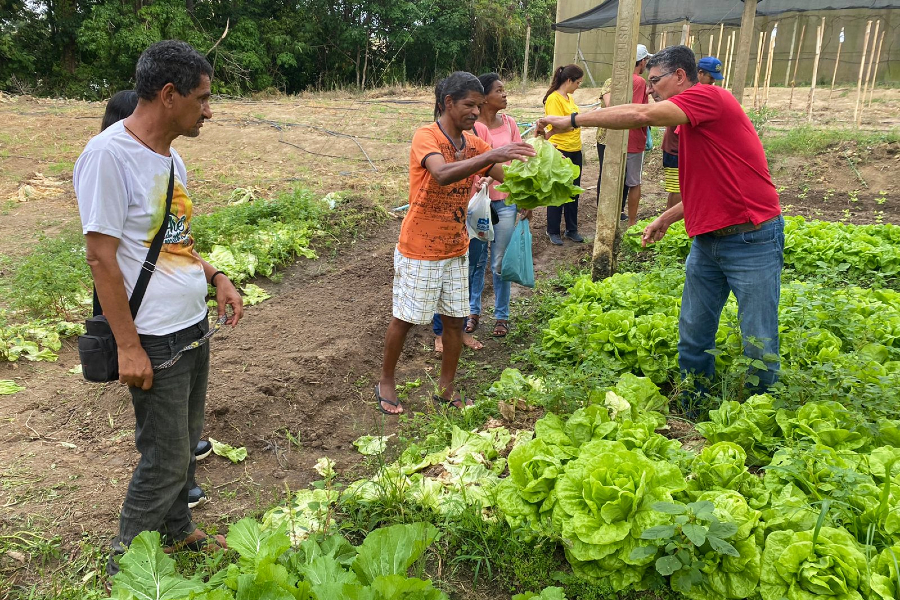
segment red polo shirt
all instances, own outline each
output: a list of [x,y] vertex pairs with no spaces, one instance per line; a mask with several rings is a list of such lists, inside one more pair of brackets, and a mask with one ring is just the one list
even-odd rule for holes
[[715,86],[698,84],[668,99],[685,113],[690,122],[679,126],[679,177],[684,209],[685,224],[688,235],[692,237],[728,226],[752,221],[757,224],[782,214],[779,199],[771,179],[761,141],[741,106],[729,91]]

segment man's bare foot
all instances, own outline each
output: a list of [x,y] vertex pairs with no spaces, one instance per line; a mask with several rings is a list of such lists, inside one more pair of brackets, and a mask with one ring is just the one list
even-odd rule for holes
[[479,350],[483,348],[483,344],[477,340],[472,334],[463,333],[463,344],[467,347],[473,350]]
[[435,338],[434,347],[434,351],[438,353],[442,353],[443,352],[443,348],[442,337],[440,336],[436,336]]

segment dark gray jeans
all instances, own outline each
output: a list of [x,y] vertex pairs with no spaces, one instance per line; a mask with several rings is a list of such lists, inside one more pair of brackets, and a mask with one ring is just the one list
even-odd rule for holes
[[[118,572],[117,558],[140,532],[147,531],[160,531],[164,543],[170,544],[185,538],[195,529],[187,503],[189,488],[194,479],[196,462],[193,450],[199,441],[203,425],[209,366],[209,345],[205,344],[185,353],[172,367],[154,373],[153,386],[147,391],[130,386],[136,421],[135,442],[141,457],[131,479],[120,515],[119,533],[112,543],[113,550],[107,569],[110,576]],[[209,329],[208,321],[204,319],[197,324],[174,333],[162,336],[140,335],[141,343],[154,367],[169,359],[185,346],[201,338]]]

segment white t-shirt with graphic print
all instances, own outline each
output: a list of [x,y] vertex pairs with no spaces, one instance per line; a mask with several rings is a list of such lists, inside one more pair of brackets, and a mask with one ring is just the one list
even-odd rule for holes
[[162,221],[165,208],[171,161],[175,162],[175,179],[173,196],[164,243],[135,322],[138,334],[165,335],[197,323],[208,314],[205,300],[207,285],[202,265],[193,252],[194,242],[191,233],[192,203],[186,189],[186,169],[178,153],[172,148],[170,158],[156,153],[142,145],[125,131],[123,122],[119,121],[89,141],[76,163],[74,170],[74,184],[84,233],[95,232],[118,238],[117,262],[123,275],[127,294],[130,298],[152,241]]

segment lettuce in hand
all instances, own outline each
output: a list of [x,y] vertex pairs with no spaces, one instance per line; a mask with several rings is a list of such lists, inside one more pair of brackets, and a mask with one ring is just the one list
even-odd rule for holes
[[526,161],[514,161],[510,164],[503,166],[504,182],[495,189],[508,193],[507,204],[514,204],[521,209],[532,209],[539,206],[559,206],[570,201],[573,197],[586,191],[573,183],[580,173],[580,168],[565,157],[550,143],[539,137],[528,140],[538,154]]

